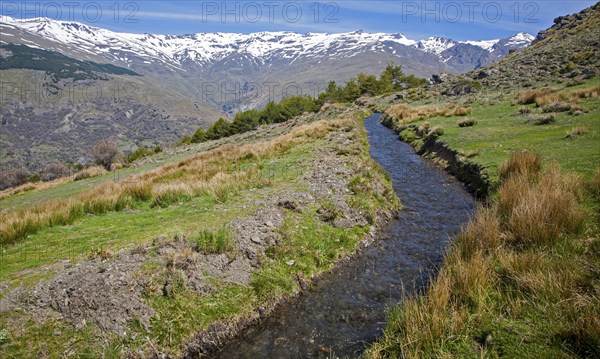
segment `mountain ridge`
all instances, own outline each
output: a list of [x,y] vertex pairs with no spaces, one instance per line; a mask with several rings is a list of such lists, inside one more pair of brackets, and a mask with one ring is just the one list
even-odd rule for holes
[[[67,22],[44,18],[38,18],[19,20],[6,16],[0,16],[0,22],[3,27],[10,26],[63,43],[78,44],[88,51],[91,44],[100,45],[111,44],[113,50],[130,51],[151,61],[166,61],[175,66],[182,66],[183,61],[190,60],[203,64],[217,61],[234,53],[250,55],[261,61],[270,56],[288,59],[291,63],[298,57],[303,55],[316,57],[326,53],[331,56],[331,50],[338,50],[332,56],[349,56],[360,47],[379,44],[390,43],[413,47],[428,52],[440,55],[440,51],[430,51],[429,47],[422,45],[434,37],[424,40],[412,40],[400,33],[372,33],[360,31],[341,33],[324,33],[310,32],[303,34],[291,31],[243,33],[226,33],[222,32],[175,35],[155,34],[145,33],[141,34],[117,32],[76,22]],[[529,34],[520,33],[505,39],[458,41],[447,39],[452,46],[442,49],[446,50],[458,44],[468,44],[493,52],[495,46],[504,40],[508,42],[516,37],[521,38],[520,47],[528,46],[535,37]],[[115,60],[131,63],[127,58],[113,54]],[[392,49],[379,46],[371,49],[380,52]],[[103,53],[110,50],[100,48]],[[340,42],[346,46],[337,46]]]

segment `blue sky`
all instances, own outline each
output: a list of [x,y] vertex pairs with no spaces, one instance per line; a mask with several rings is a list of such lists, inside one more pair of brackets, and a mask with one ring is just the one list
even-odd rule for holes
[[163,34],[177,34],[207,32],[244,32],[272,31],[325,32],[334,33],[361,30],[371,32],[401,33],[413,39],[421,39],[430,36],[443,36],[458,40],[475,39],[490,39],[506,37],[518,32],[528,32],[534,34],[552,25],[552,21],[555,17],[579,11],[595,3],[595,0],[495,1],[452,0],[430,1],[417,0],[413,1],[347,1],[292,1],[288,0],[226,1],[117,1],[1,1],[0,14],[20,18],[43,16],[64,20],[73,20],[116,31]]

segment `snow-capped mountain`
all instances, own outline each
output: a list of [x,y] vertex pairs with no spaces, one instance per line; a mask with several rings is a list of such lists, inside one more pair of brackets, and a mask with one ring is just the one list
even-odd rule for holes
[[[18,20],[3,15],[0,20],[3,41],[12,42],[18,35],[13,33],[15,30],[38,36],[48,41],[65,46],[72,52],[84,56],[101,56],[120,64],[134,65],[136,61],[146,64],[162,63],[171,67],[182,69],[191,64],[200,66],[214,63],[233,56],[238,60],[247,60],[252,64],[263,65],[276,60],[291,64],[301,58],[321,59],[325,56],[330,59],[349,58],[366,51],[388,53],[402,57],[398,47],[413,47],[427,53],[431,53],[443,58],[442,53],[460,44],[466,44],[478,47],[491,53],[498,45],[521,48],[528,46],[535,37],[522,33],[503,40],[473,41],[458,42],[450,39],[435,37],[419,41],[409,39],[402,34],[368,33],[360,31],[337,34],[313,33],[302,34],[291,32],[263,32],[247,34],[233,33],[203,33],[184,35],[167,35],[120,33],[75,22],[58,21],[46,18],[39,18]],[[35,40],[21,39],[26,44],[36,46]]]
[[[507,39],[483,41],[459,41],[438,37],[417,41],[400,34],[356,32],[334,34],[282,32],[236,33],[204,33],[181,35],[138,34],[116,32],[75,22],[61,21],[45,18],[22,19],[0,16],[0,42],[10,42],[54,51],[76,59],[111,64],[128,68],[186,97],[211,104],[229,113],[244,108],[253,107],[274,99],[279,99],[287,94],[283,89],[290,83],[298,84],[302,93],[314,95],[330,80],[343,82],[360,72],[379,74],[389,61],[402,65],[405,72],[423,77],[438,73],[462,73],[496,62],[512,50],[527,47],[534,36],[521,33]],[[266,93],[262,84],[280,84],[278,93]],[[245,97],[247,93],[258,93],[252,101]],[[208,82],[212,90],[207,94],[204,87]]]
[[91,54],[102,53],[113,56],[116,61],[131,62],[128,56],[123,56],[122,53],[131,53],[152,62],[159,61],[181,66],[187,61],[203,64],[216,62],[234,54],[251,58],[261,63],[267,63],[271,58],[287,59],[291,62],[301,56],[317,58],[326,54],[333,57],[351,57],[360,49],[370,46],[381,47],[383,43],[405,45],[412,45],[417,42],[408,39],[401,34],[367,33],[360,31],[338,34],[311,33],[303,34],[291,32],[263,32],[247,34],[235,33],[203,33],[173,36],[167,35],[119,33],[74,22],[66,22],[43,18],[18,20],[3,15],[0,20],[3,31],[11,28],[22,30]]
[[521,49],[530,45],[535,38],[534,36],[526,33],[519,33],[511,37],[505,39],[483,40],[478,40],[456,41],[450,39],[439,37],[431,37],[425,40],[418,41],[415,46],[421,50],[439,55],[457,45],[464,44],[478,47],[491,53],[499,49],[507,48],[514,49]]

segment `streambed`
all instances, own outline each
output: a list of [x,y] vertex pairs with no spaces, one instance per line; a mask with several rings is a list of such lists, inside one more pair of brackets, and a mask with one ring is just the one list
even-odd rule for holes
[[450,241],[467,221],[475,208],[475,201],[461,183],[415,153],[411,146],[400,141],[395,133],[380,123],[381,115],[375,114],[364,121],[368,132],[372,157],[391,175],[395,192],[401,200],[403,208],[398,219],[392,221],[380,231],[381,240],[373,244],[351,262],[323,276],[313,288],[295,301],[276,311],[274,315],[257,326],[249,329],[212,357],[216,358],[304,358],[357,357],[383,333],[386,310],[400,302],[406,293],[423,289],[429,277],[440,263]]

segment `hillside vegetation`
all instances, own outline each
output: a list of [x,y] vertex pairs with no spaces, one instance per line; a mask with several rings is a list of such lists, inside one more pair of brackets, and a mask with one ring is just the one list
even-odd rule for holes
[[[1,272],[0,327],[3,334],[0,351],[2,357],[64,356],[145,357],[163,354],[174,356],[211,350],[236,332],[235,328],[251,324],[271,311],[278,303],[310,285],[311,280],[354,253],[372,236],[378,221],[399,206],[388,177],[370,158],[367,137],[361,121],[368,114],[350,105],[333,105],[319,114],[308,114],[226,139],[237,146],[211,142],[197,154],[182,154],[182,159],[148,168],[122,181],[87,182],[89,187],[73,187],[77,182],[62,183],[27,195],[37,198],[20,209],[1,214],[3,251]],[[53,194],[63,191],[77,193],[67,200],[52,199]]]
[[39,70],[43,71],[52,78],[53,82],[57,82],[61,79],[67,79],[82,80],[91,79],[95,80],[102,79],[106,79],[105,74],[139,76],[137,73],[128,69],[110,64],[101,64],[89,61],[80,61],[61,54],[56,52],[31,47],[24,45],[8,44],[4,44],[0,46],[0,70],[13,69],[22,69]]

